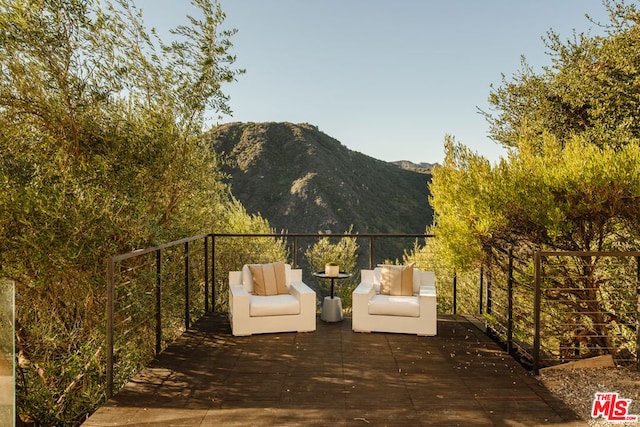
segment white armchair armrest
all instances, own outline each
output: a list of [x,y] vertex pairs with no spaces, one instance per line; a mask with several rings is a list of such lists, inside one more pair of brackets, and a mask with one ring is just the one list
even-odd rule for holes
[[421,285],[420,288],[420,294],[419,292],[420,297],[427,296],[431,296],[436,297],[436,290],[435,286],[431,285]]
[[430,324],[429,335],[435,335],[437,327],[437,302],[436,289],[434,285],[431,284],[427,285],[421,285],[419,295],[420,303],[420,317]]
[[353,292],[353,299],[363,299],[367,301],[374,296],[376,292],[373,283],[367,282],[361,282]]
[[289,288],[289,292],[300,301],[301,306],[308,304],[312,304],[315,305],[316,297],[315,292],[308,286],[300,281],[291,283]]
[[242,272],[240,271],[232,271],[230,272],[229,273],[229,284],[232,285],[242,285]]
[[363,325],[364,331],[372,331],[368,326],[367,320],[369,316],[368,313],[368,305],[370,300],[376,293],[373,283],[361,282],[352,293],[352,321],[358,331],[358,325]]
[[229,284],[229,315],[231,318],[237,316],[249,317],[250,309],[250,295],[242,284]]
[[230,284],[229,286],[229,290],[233,298],[244,298],[248,299],[250,295],[242,284]]
[[299,331],[314,331],[316,328],[316,293],[307,285],[301,281],[301,273],[299,280],[291,283],[289,290],[292,295],[299,300],[300,306],[300,313],[298,321]]

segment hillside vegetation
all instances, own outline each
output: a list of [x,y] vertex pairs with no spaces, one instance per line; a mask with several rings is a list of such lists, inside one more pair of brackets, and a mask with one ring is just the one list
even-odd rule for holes
[[341,233],[353,226],[353,231],[361,233],[424,233],[427,226],[431,224],[433,213],[428,201],[428,185],[430,174],[404,169],[351,150],[310,124],[274,123],[231,123],[218,126],[206,136],[212,148],[223,157],[223,170],[228,174],[232,193],[250,213],[260,213],[274,228],[291,232],[326,232]]
[[[611,19],[605,35],[575,34],[567,40],[550,30],[544,39],[552,64],[538,73],[523,60],[522,70],[510,78],[505,76],[501,86],[492,89],[489,96],[490,110],[484,114],[490,125],[489,136],[509,150],[508,156],[495,165],[451,137],[445,139],[445,158],[442,165],[434,169],[430,188],[435,215],[433,232],[437,237],[420,253],[433,263],[448,263],[449,273],[482,269],[492,280],[491,296],[507,289],[507,281],[498,286],[496,278],[508,263],[506,255],[511,249],[521,260],[528,260],[520,284],[509,291],[523,295],[513,303],[514,309],[520,309],[533,300],[533,255],[535,251],[598,251],[608,253],[636,250],[640,244],[639,222],[640,202],[640,49],[640,12],[635,2],[605,1]],[[631,360],[636,356],[637,281],[635,259],[612,261],[608,255],[593,256],[583,253],[578,256],[546,259],[542,264],[542,307],[548,311],[542,323],[552,332],[541,343],[541,349],[559,359],[612,353],[619,359]],[[523,333],[534,329],[525,323],[530,316],[531,310],[503,317],[518,319]],[[487,307],[486,316],[494,323],[499,304]],[[470,283],[469,292],[477,295],[477,283]],[[467,310],[476,310],[472,303]]]
[[[225,17],[216,1],[197,0],[194,4],[204,17],[181,28],[179,40],[189,41],[168,46],[145,30],[140,13],[130,1],[119,1],[118,9],[97,0],[44,1],[0,0],[0,184],[0,278],[15,281],[16,352],[16,402],[18,425],[78,426],[93,409],[105,402],[106,320],[105,260],[114,255],[204,232],[269,232],[268,225],[258,217],[247,215],[242,206],[229,198],[228,187],[221,180],[217,157],[201,141],[205,110],[229,111],[219,84],[233,80],[240,71],[233,68],[234,59],[228,52],[233,31],[220,32],[216,28]],[[118,362],[137,370],[141,351],[131,340],[119,348]],[[238,243],[219,262],[227,270],[238,266],[228,264],[242,259]],[[131,319],[145,312],[141,298],[131,305]],[[0,354],[13,354],[12,340],[0,342]],[[123,294],[141,295],[141,286]],[[267,241],[265,252],[279,246]],[[135,335],[138,340],[152,342],[147,336]],[[251,249],[260,253],[260,244],[253,243]]]

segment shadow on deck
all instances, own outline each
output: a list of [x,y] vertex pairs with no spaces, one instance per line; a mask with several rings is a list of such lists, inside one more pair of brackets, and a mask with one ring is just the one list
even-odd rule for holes
[[188,331],[84,423],[84,427],[111,426],[389,426],[532,426],[536,425],[587,426],[575,413],[558,400],[521,366],[478,329],[461,316],[438,316],[438,337],[378,333],[366,334],[352,332],[350,318],[338,323],[325,323],[318,319],[316,332],[255,335],[250,337],[232,337],[227,319],[221,315],[207,315]]

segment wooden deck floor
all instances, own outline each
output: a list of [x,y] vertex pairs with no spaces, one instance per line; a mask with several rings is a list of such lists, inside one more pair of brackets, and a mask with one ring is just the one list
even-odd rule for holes
[[83,427],[116,426],[396,426],[587,426],[571,410],[552,396],[534,377],[463,317],[439,316],[437,337],[377,333],[365,334],[352,332],[350,319],[337,323],[317,322],[317,331],[310,333],[288,333],[233,337],[227,320],[221,315],[209,315],[200,321],[84,423]]

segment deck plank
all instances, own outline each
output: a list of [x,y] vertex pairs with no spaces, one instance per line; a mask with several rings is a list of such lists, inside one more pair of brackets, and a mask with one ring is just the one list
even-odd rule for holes
[[206,315],[86,421],[83,427],[126,426],[343,426],[533,426],[538,425],[587,426],[573,411],[557,399],[519,364],[464,317],[438,316],[438,336],[426,337],[398,334],[352,332],[350,317],[339,323],[326,323],[318,319],[316,331],[311,333],[288,333],[233,337],[227,320],[223,315]]

